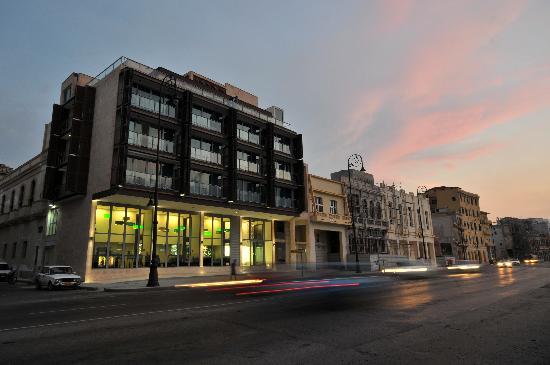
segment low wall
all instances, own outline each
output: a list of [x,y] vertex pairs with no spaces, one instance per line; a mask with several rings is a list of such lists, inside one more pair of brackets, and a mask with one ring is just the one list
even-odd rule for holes
[[[86,277],[86,283],[111,283],[124,281],[147,280],[149,273],[149,267],[143,268],[115,269],[92,269]],[[222,267],[170,267],[166,268],[162,267],[158,267],[158,274],[159,278],[185,277],[198,276],[230,275],[230,266]],[[299,265],[288,265],[284,265],[248,267],[237,267],[238,274],[269,272],[289,272],[301,269]],[[312,270],[312,267],[306,266],[305,270]]]

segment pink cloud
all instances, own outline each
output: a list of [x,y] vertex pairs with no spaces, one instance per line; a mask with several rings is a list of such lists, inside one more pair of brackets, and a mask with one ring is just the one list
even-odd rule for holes
[[[525,84],[510,91],[505,88],[510,86],[510,75],[494,75],[491,71],[497,56],[486,47],[520,16],[524,8],[524,2],[498,3],[497,7],[484,3],[476,16],[471,16],[474,3],[452,10],[452,3],[437,4],[431,16],[446,16],[441,30],[434,26],[420,45],[407,54],[407,66],[397,71],[390,82],[372,88],[358,100],[349,116],[347,127],[340,132],[357,145],[368,136],[369,130],[375,126],[377,112],[389,103],[398,111],[395,135],[383,149],[376,151],[371,158],[379,172],[386,172],[414,152],[461,141],[497,124],[506,122],[530,113],[545,106],[550,92],[550,78],[547,73],[534,70]],[[396,18],[409,20],[410,11],[405,4],[400,11],[405,15]],[[479,151],[471,151],[471,158],[479,157]],[[395,4],[402,5],[398,2],[387,5],[388,10]],[[389,24],[398,24],[399,21],[389,20]],[[452,164],[461,162],[456,158]],[[448,106],[451,99],[453,106]]]

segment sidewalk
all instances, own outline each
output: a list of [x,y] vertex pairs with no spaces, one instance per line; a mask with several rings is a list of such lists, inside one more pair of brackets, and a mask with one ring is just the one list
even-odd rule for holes
[[[159,278],[160,287],[150,288],[146,287],[147,279],[110,283],[93,283],[85,284],[84,287],[91,288],[96,288],[108,292],[119,292],[161,290],[168,290],[175,289],[177,285],[181,285],[203,283],[224,282],[231,283],[229,275],[213,275],[211,276],[200,276],[163,278]],[[280,272],[275,271],[265,272],[251,272],[241,273],[237,276],[237,280],[260,279],[268,281],[279,281],[308,280],[324,278],[353,277],[351,276],[369,276],[384,275],[378,272],[363,272],[359,274],[353,271],[333,270],[324,269],[313,271],[304,271],[302,276],[301,270]],[[177,288],[181,290],[186,288]]]

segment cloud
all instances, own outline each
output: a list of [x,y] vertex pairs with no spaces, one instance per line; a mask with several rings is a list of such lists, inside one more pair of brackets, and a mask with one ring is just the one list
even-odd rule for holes
[[[541,66],[507,72],[497,69],[494,62],[499,60],[499,54],[493,45],[521,16],[525,8],[524,2],[513,1],[504,3],[458,3],[437,2],[413,15],[407,4],[398,2],[387,2],[386,13],[397,8],[396,17],[378,25],[381,31],[400,28],[402,32],[416,33],[414,37],[416,42],[408,47],[402,47],[404,53],[398,56],[404,61],[398,64],[377,83],[368,87],[356,100],[348,116],[346,125],[339,134],[357,146],[363,146],[365,141],[381,135],[383,129],[393,128],[392,138],[385,141],[385,145],[370,152],[376,173],[386,174],[401,164],[410,162],[410,157],[421,151],[433,151],[435,147],[458,143],[496,125],[514,120],[547,106],[547,97],[550,93],[550,74],[547,67]],[[456,155],[443,154],[430,158],[441,160],[448,159],[459,165],[461,160],[474,159],[482,155],[482,149],[478,148],[471,151],[461,151]],[[397,120],[384,120],[382,111],[391,107],[391,117]],[[429,24],[425,18],[434,19]]]

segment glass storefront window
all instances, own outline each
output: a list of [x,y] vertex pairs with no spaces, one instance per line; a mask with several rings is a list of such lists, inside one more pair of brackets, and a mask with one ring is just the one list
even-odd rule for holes
[[230,227],[229,218],[204,215],[203,234],[203,266],[225,266],[230,264],[230,257],[228,248],[229,246],[229,235]]
[[[143,209],[130,207],[98,205],[96,209],[93,259],[92,268],[123,268],[146,267],[150,265],[152,236],[152,220],[153,212],[149,209]],[[157,255],[159,255],[161,267],[170,266],[199,266],[200,228],[200,219],[198,214],[193,214],[168,211],[159,211],[157,216],[158,220],[157,235]]]
[[243,218],[241,222],[241,234],[242,238],[241,247],[241,264],[244,266],[259,265],[271,265],[273,260],[272,222],[250,218]]

